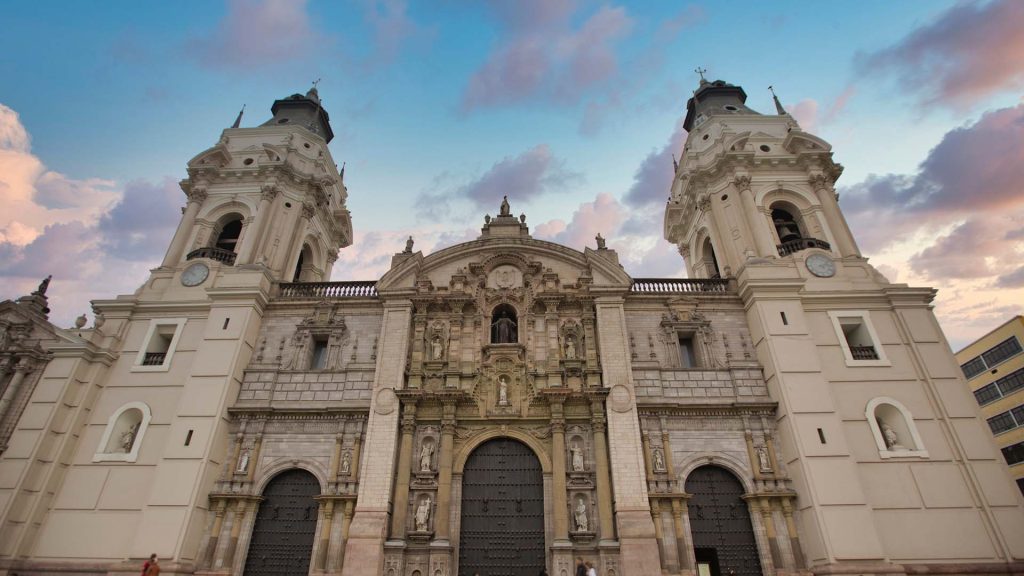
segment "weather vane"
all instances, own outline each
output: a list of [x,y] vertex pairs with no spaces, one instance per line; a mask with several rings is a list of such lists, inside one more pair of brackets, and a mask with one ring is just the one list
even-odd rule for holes
[[702,81],[706,81],[705,80],[704,74],[708,71],[707,70],[706,68],[697,67],[694,71],[699,74]]

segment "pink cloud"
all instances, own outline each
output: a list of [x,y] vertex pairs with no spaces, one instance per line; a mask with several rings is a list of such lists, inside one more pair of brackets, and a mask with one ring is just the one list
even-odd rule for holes
[[925,103],[938,103],[960,106],[970,105],[993,93],[1024,87],[1024,3],[1017,0],[996,0],[988,3],[957,3],[931,23],[918,28],[896,44],[872,54],[859,56],[857,65],[863,75],[875,75],[880,71],[889,73],[896,77],[901,89],[918,92]]
[[682,126],[682,117],[677,122],[674,130],[666,143],[660,150],[652,152],[644,159],[634,174],[634,182],[625,195],[625,202],[632,207],[637,207],[663,204],[669,195],[671,183],[674,176],[673,157],[679,159],[687,136],[686,130]]
[[812,133],[817,133],[818,129],[818,110],[819,106],[817,101],[813,99],[805,99],[789,107],[787,111],[790,113],[804,131]]

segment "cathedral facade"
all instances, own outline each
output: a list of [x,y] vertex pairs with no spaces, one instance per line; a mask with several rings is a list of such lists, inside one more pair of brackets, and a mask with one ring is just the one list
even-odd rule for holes
[[422,576],[573,575],[577,558],[593,563],[601,576],[825,574],[1024,574],[1024,507],[930,308],[934,290],[890,283],[863,258],[843,217],[833,185],[842,172],[827,142],[803,130],[781,107],[771,116],[750,110],[742,87],[704,80],[687,104],[687,139],[666,205],[664,233],[685,259],[689,278],[631,278],[600,235],[584,252],[531,237],[526,214],[515,215],[508,199],[483,219],[479,238],[425,255],[410,240],[381,279],[329,282],[338,251],[353,243],[346,185],[328,149],[332,127],[315,89],[274,102],[271,119],[258,127],[225,129],[220,141],[188,162],[187,205],[165,258],[135,294],[93,302],[96,324],[63,331],[45,322],[45,289],[0,306],[0,360],[4,387],[0,404],[0,574],[108,574],[134,572],[154,552],[167,573]]

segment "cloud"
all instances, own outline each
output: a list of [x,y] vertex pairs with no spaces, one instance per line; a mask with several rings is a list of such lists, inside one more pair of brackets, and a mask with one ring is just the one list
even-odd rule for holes
[[805,132],[818,133],[821,126],[829,124],[837,118],[846,107],[849,101],[856,94],[856,90],[852,85],[846,87],[822,113],[818,101],[811,99],[805,99],[793,104],[786,105],[785,109],[791,114]]
[[681,154],[687,135],[680,119],[668,141],[660,150],[650,153],[641,163],[634,175],[634,181],[630,188],[625,195],[625,203],[633,207],[640,207],[654,204],[659,205],[664,203],[668,197],[674,176],[673,169],[673,157],[678,158]]
[[873,53],[857,56],[856,65],[862,76],[890,73],[897,81],[901,89],[915,91],[926,104],[948,104],[957,107],[969,106],[994,93],[1024,87],[1024,4],[1018,0],[996,0],[988,3],[957,3],[931,23],[918,28],[894,45]]
[[547,144],[540,144],[516,156],[507,156],[494,164],[485,172],[474,180],[458,187],[421,193],[417,200],[419,213],[430,218],[438,217],[449,213],[453,203],[463,206],[466,199],[472,202],[474,213],[478,208],[493,209],[499,206],[503,196],[507,196],[516,203],[525,203],[553,190],[562,189],[578,181],[582,176],[567,169],[563,161],[554,156]]
[[564,0],[547,2],[533,0],[519,3],[496,2],[494,12],[500,32],[499,44],[470,78],[464,91],[461,106],[463,111],[513,104],[536,100],[559,104],[577,104],[588,91],[608,82],[618,71],[618,60],[614,50],[615,44],[630,33],[633,23],[623,7],[602,6],[576,27],[573,21],[576,3]]
[[370,66],[389,63],[397,56],[403,43],[410,38],[420,34],[423,30],[408,16],[408,3],[404,0],[363,0],[365,21],[374,31],[374,52],[370,59]]
[[20,121],[18,114],[12,109],[4,105],[0,104],[0,150],[25,153],[29,152],[30,148],[30,138],[26,130]]
[[213,68],[228,68],[251,69],[258,66],[276,65],[305,58],[319,50],[326,41],[325,36],[312,26],[305,0],[227,0],[227,14],[207,36],[194,38],[187,44],[187,51],[203,65]]

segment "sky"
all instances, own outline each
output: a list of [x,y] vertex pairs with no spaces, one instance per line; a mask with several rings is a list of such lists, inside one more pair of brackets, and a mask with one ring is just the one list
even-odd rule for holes
[[598,2],[586,0],[422,1],[186,0],[158,3],[10,2],[0,16],[0,261],[0,300],[30,293],[50,273],[51,320],[68,327],[91,301],[134,292],[161,261],[186,199],[178,186],[189,159],[214,144],[244,106],[243,128],[266,121],[273,100],[307,90],[315,79],[336,136],[330,146],[335,161],[345,163],[355,243],[341,252],[332,279],[377,279],[410,234],[424,253],[477,237],[485,213],[495,214],[502,196],[508,194],[514,213],[525,213],[533,235],[582,250],[600,231],[633,277],[682,277],[686,268],[676,249],[661,238],[663,212],[672,176],[671,159],[683,148],[685,103],[697,86],[696,68],[746,89],[749,107],[771,113],[770,84],[802,128],[828,140],[845,171],[837,185],[841,206],[866,257],[893,282],[937,288],[936,314],[955,351],[1024,309],[1024,1],[955,1]]

